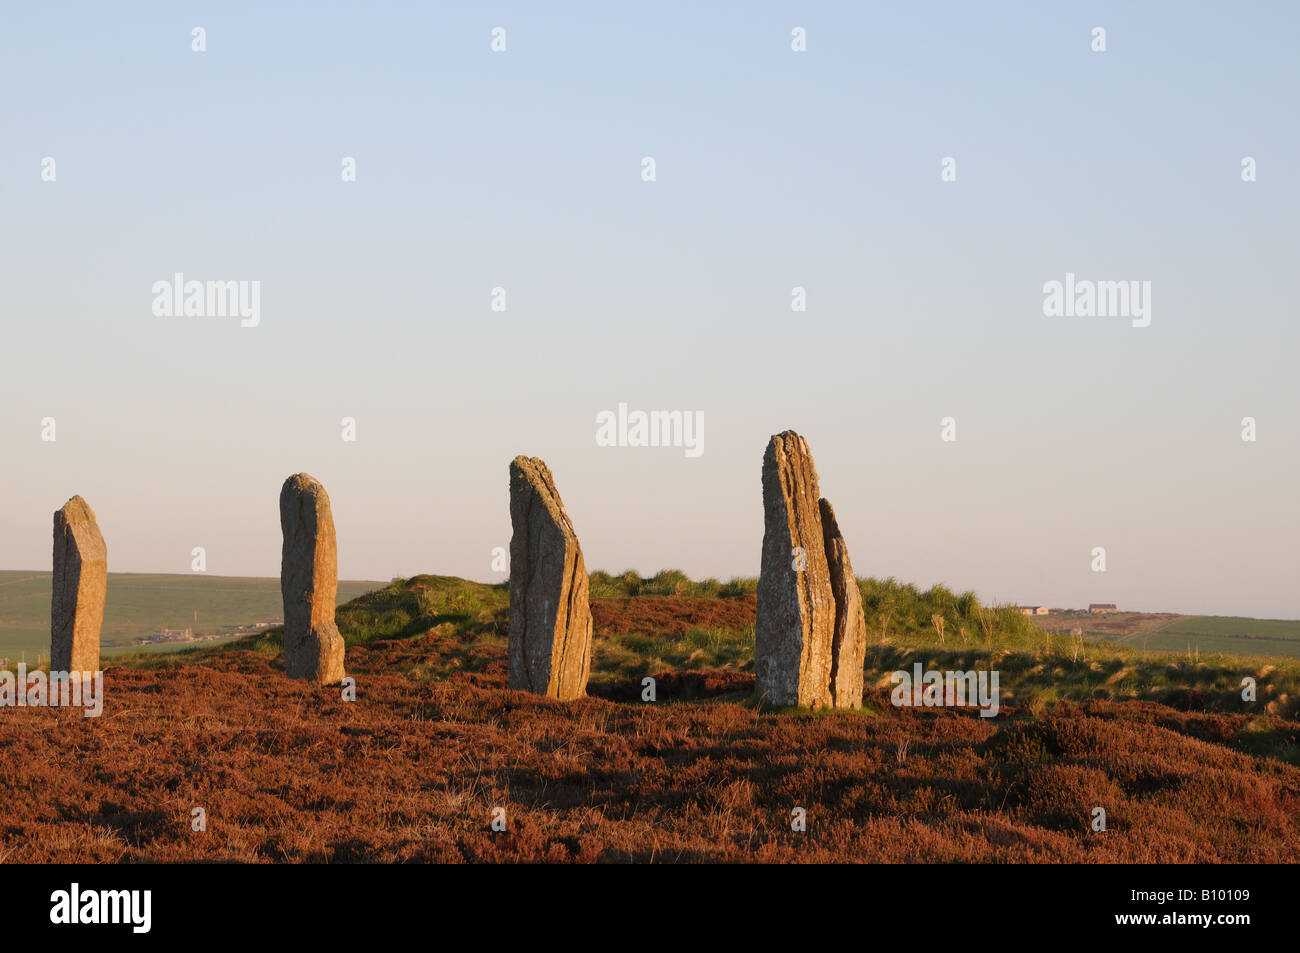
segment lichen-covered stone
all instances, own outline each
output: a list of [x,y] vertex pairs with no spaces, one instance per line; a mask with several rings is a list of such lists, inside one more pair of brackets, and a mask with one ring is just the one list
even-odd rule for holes
[[827,707],[832,703],[830,684],[835,611],[820,514],[818,477],[806,440],[791,430],[771,437],[763,459],[762,478],[764,529],[758,590],[755,653],[756,695],[762,703],[775,706]]
[[584,696],[590,669],[592,625],[589,601],[589,580],[578,539],[545,462],[537,458],[518,456],[509,464],[512,535],[510,546],[510,608],[508,642],[509,687],[567,700]]
[[852,567],[847,548],[832,507],[828,500],[821,498],[819,505],[831,587],[835,605],[835,623],[832,642],[832,657],[830,678],[831,704],[837,708],[861,708],[863,691],[863,669],[866,645],[866,626],[861,595]]

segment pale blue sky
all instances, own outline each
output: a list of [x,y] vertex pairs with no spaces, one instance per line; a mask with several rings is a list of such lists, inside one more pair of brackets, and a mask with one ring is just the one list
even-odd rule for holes
[[[0,371],[0,569],[48,566],[51,512],[78,492],[97,510],[115,571],[189,571],[191,548],[205,546],[211,573],[275,575],[279,561],[278,488],[300,469],[323,481],[334,502],[342,576],[367,579],[434,571],[491,580],[491,547],[508,545],[507,462],[522,451],[549,462],[593,569],[681,567],[693,575],[757,574],[762,527],[759,468],[769,434],[792,427],[808,437],[859,573],[947,584],[999,600],[1300,617],[1300,396],[1295,268],[1300,140],[1296,112],[1295,4],[552,4],[83,4],[14,6],[0,29],[0,269],[5,295]],[[1070,271],[1084,279],[1152,281],[1152,326],[1138,330],[1122,318],[1044,318],[1041,285]],[[191,278],[261,281],[261,326],[241,329],[237,319],[154,317],[150,285],[179,271]],[[595,414],[618,406],[704,411],[705,453],[595,446]],[[1091,547],[1107,547],[1109,572],[1090,572]],[[958,442],[939,441],[940,418],[957,418]],[[1241,442],[1240,419],[1257,417],[1259,441]],[[790,312],[794,285],[808,288],[808,312]],[[1241,157],[1256,157],[1259,181],[1241,182]],[[358,442],[340,440],[341,417],[357,418]],[[942,157],[957,158],[957,182],[940,182]],[[356,157],[358,181],[340,182],[342,157]],[[506,287],[508,311],[489,310],[492,287]],[[39,440],[44,416],[57,418],[57,443]],[[1092,27],[1106,27],[1108,51],[1090,51]],[[790,51],[794,26],[807,28],[808,52]],[[658,181],[641,181],[641,157],[656,158]],[[489,51],[494,26],[506,28],[507,52]],[[42,157],[56,158],[57,182],[41,182]],[[206,28],[207,52],[190,50],[193,26]]]

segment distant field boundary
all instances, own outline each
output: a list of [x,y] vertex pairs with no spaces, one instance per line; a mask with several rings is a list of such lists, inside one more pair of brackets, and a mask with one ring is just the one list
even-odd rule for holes
[[1072,628],[1081,628],[1086,638],[1140,649],[1144,651],[1183,654],[1230,654],[1248,656],[1300,658],[1300,620],[1264,619],[1236,616],[1190,615],[1159,613],[1124,612],[1093,615],[1080,611],[1033,617],[1040,628],[1056,633],[1066,633]]

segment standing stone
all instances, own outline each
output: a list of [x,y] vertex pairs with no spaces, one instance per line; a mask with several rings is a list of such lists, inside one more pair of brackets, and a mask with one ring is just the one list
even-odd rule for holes
[[861,595],[852,567],[846,544],[840,530],[832,507],[828,500],[821,498],[819,504],[827,560],[836,613],[832,645],[830,685],[833,706],[837,708],[861,708],[863,689],[863,669],[866,646],[866,626]]
[[280,494],[280,517],[283,537],[281,583],[284,612],[284,646],[286,673],[290,678],[303,678],[322,684],[337,684],[344,678],[344,643],[335,623],[337,584],[337,543],[329,499],[322,485],[308,474],[300,473],[286,479]]
[[567,700],[584,696],[590,668],[592,625],[588,595],[589,579],[576,533],[566,513],[549,469],[542,460],[518,455],[510,465],[510,509],[513,532],[510,545],[509,687]]
[[818,477],[806,440],[791,430],[772,436],[764,456],[762,472],[764,531],[757,599],[755,665],[757,698],[770,706],[828,707],[832,702],[830,685],[835,609],[820,515]]
[[819,497],[819,484],[814,462],[805,439],[790,430],[771,437],[763,462],[764,533],[758,594],[755,652],[756,696],[767,705],[782,706],[854,708],[861,707],[866,631],[862,602],[845,543],[829,501]]
[[50,672],[94,672],[99,670],[100,638],[107,587],[107,549],[93,512],[81,496],[74,496],[53,515],[53,562]]

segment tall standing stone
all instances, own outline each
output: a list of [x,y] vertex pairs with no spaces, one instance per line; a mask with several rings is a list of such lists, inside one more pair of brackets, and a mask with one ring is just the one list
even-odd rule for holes
[[537,458],[517,456],[510,465],[510,511],[513,532],[510,547],[509,687],[567,700],[584,696],[590,668],[592,625],[589,602],[589,579],[579,542],[545,462]]
[[861,708],[863,689],[863,669],[866,645],[866,626],[861,594],[853,571],[846,544],[840,530],[832,507],[828,500],[821,498],[819,502],[825,548],[835,606],[835,623],[833,635],[830,686],[833,706],[837,708]]
[[329,499],[322,485],[308,474],[300,473],[286,479],[280,494],[280,516],[283,537],[281,583],[284,612],[284,646],[286,673],[289,677],[306,679],[322,684],[336,684],[344,678],[344,643],[335,623],[337,584],[337,542]]
[[107,549],[93,512],[81,496],[74,496],[53,515],[53,562],[50,671],[55,672],[93,672],[99,670],[100,638],[107,587]]
[[758,590],[755,651],[756,696],[768,705],[783,706],[855,708],[861,706],[866,633],[862,602],[845,543],[829,501],[820,498],[818,476],[806,440],[788,430],[771,438],[763,460],[764,534]]
[[755,657],[756,695],[767,705],[821,707],[831,705],[830,682],[835,611],[819,508],[819,483],[813,459],[805,440],[791,430],[772,436],[764,456],[762,474],[764,529],[757,600]]

